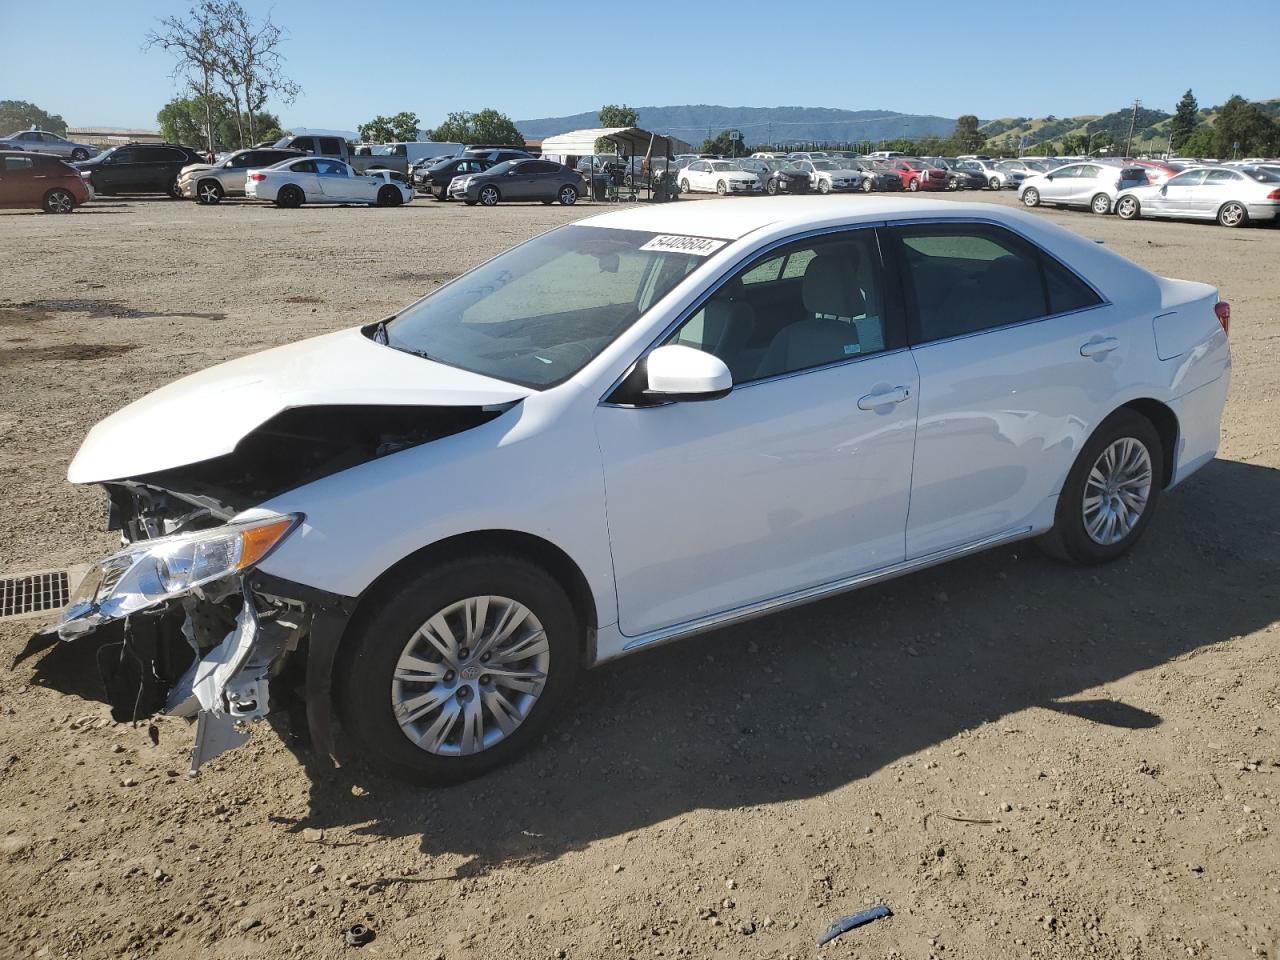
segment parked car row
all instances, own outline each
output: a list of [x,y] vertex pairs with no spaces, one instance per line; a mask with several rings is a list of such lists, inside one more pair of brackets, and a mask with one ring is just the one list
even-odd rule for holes
[[1022,181],[1017,196],[1027,206],[1053,205],[1083,207],[1101,215],[1116,213],[1121,219],[1132,220],[1143,217],[1202,219],[1213,220],[1224,227],[1240,227],[1253,222],[1280,223],[1280,165],[1218,165],[1185,169],[1171,174],[1154,164],[1134,162],[1121,166],[1096,161],[1064,165]]

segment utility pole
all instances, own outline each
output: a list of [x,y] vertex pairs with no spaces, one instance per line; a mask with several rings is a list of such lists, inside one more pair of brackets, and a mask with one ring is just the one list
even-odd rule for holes
[[1128,135],[1126,141],[1125,152],[1124,156],[1129,157],[1132,140],[1136,124],[1136,115],[1141,106],[1141,99],[1134,101],[1133,111],[1131,117],[1131,123]]

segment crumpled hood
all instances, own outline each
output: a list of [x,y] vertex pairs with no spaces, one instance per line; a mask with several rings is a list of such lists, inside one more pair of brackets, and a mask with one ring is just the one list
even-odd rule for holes
[[180,171],[180,174],[202,172],[213,169],[217,165],[205,163],[195,163],[183,166]]
[[321,405],[488,406],[511,403],[531,394],[529,389],[428,360],[373,342],[357,327],[234,359],[176,381],[122,408],[93,427],[68,469],[68,480],[75,483],[99,483],[168,469],[231,453],[244,436],[285,409]]

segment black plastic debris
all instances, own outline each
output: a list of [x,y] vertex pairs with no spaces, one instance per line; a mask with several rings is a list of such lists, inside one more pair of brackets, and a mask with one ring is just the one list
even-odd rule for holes
[[348,945],[354,947],[361,947],[375,939],[376,934],[372,928],[358,922],[345,932],[345,938]]
[[817,942],[817,946],[822,946],[843,934],[855,928],[879,919],[892,916],[890,908],[885,905],[880,905],[865,911],[840,918],[831,924]]

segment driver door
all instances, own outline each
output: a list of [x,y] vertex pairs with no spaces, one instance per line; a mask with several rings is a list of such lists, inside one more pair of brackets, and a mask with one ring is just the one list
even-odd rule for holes
[[734,373],[735,388],[722,399],[636,407],[604,400],[595,412],[595,428],[603,459],[621,631],[632,637],[840,580],[903,560],[919,383],[895,301],[886,302],[884,276],[874,227],[798,240],[761,256],[719,287],[666,340],[716,354]]
[[1152,203],[1155,209],[1172,216],[1190,216],[1194,207],[1196,192],[1204,181],[1208,171],[1201,169],[1184,172],[1172,178],[1156,193]]

